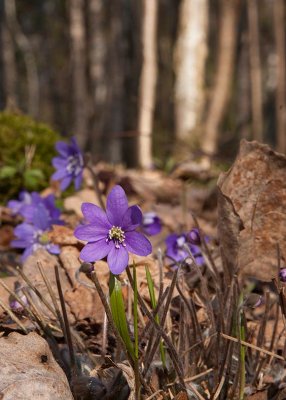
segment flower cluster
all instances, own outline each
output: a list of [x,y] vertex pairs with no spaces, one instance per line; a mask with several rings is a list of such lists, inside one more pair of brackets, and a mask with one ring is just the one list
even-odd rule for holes
[[12,247],[16,248],[25,249],[22,256],[22,262],[30,255],[39,248],[44,248],[53,254],[59,254],[60,250],[59,247],[50,243],[47,233],[51,228],[53,224],[63,224],[63,222],[60,218],[61,211],[55,206],[55,196],[52,194],[42,198],[39,193],[35,192],[30,193],[26,191],[22,191],[19,196],[19,200],[10,200],[7,205],[10,209],[13,215],[19,215],[24,218],[24,222],[18,225],[14,230],[14,234],[16,239],[11,242]]
[[77,227],[74,234],[79,239],[87,242],[80,254],[80,258],[84,261],[89,262],[93,262],[106,257],[110,269],[113,274],[119,274],[127,267],[129,258],[128,252],[142,256],[146,256],[152,252],[152,246],[146,237],[135,230],[142,224],[142,212],[138,206],[128,206],[128,201],[124,190],[117,184],[111,191],[107,197],[106,212],[94,204],[86,203],[82,203],[82,212],[88,224]]
[[60,187],[63,192],[69,185],[73,180],[76,191],[77,189],[78,191],[82,183],[82,179],[84,164],[83,156],[81,152],[77,143],[76,139],[73,137],[70,144],[60,141],[56,143],[56,149],[60,155],[53,158],[52,163],[57,170],[52,176],[52,180],[57,180],[61,181]]
[[14,230],[14,234],[17,238],[11,242],[12,247],[16,248],[25,249],[22,255],[22,261],[25,261],[27,257],[40,248],[44,248],[52,254],[59,254],[60,250],[59,246],[54,244],[50,243],[49,238],[47,233],[51,228],[51,220],[50,215],[47,209],[43,204],[44,203],[39,203],[37,207],[35,208],[33,213],[29,222],[24,222],[18,225]]
[[19,215],[23,217],[26,222],[31,223],[33,218],[34,210],[41,204],[46,208],[49,215],[50,224],[64,224],[60,219],[61,210],[55,206],[55,195],[51,194],[45,197],[41,197],[39,193],[35,192],[30,193],[26,191],[22,191],[19,196],[19,200],[10,200],[7,205],[11,211],[13,215]]
[[172,234],[168,235],[165,241],[166,245],[166,256],[171,260],[175,262],[181,262],[185,260],[189,255],[189,254],[185,246],[187,246],[191,252],[196,262],[199,266],[203,265],[205,261],[199,246],[201,243],[200,237],[198,229],[194,228],[190,232],[181,234]]

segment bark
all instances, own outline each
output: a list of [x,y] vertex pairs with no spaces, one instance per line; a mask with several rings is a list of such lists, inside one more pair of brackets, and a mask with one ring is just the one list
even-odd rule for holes
[[230,88],[232,80],[234,66],[236,39],[237,41],[237,31],[238,9],[239,0],[221,0],[220,23],[220,27],[218,45],[218,54],[215,83],[206,122],[205,127],[205,133],[202,142],[202,150],[206,153],[211,155],[215,153],[218,147],[219,131],[220,125],[226,109],[230,93]]
[[106,116],[107,89],[107,78],[105,65],[107,56],[107,42],[105,32],[105,25],[104,10],[105,0],[90,0],[88,3],[89,41],[89,50],[88,48],[89,64],[88,62],[91,85],[91,99],[92,109],[91,116],[92,124],[91,128],[92,134],[91,140],[92,154],[99,154],[99,143],[103,133]]
[[[30,42],[27,37],[22,31],[17,19],[17,13],[15,0],[5,0],[4,5],[5,9],[5,13],[8,29],[13,39],[20,50],[22,54],[24,61],[26,69],[27,76],[28,94],[28,113],[36,118],[39,116],[39,102],[40,98],[39,93],[39,79],[37,65],[33,50]],[[10,63],[12,56],[10,53]]]
[[286,153],[286,111],[285,96],[286,74],[285,70],[286,66],[285,59],[286,55],[285,54],[285,4],[283,0],[276,0],[273,2],[274,12],[274,20],[275,40],[277,59],[277,73],[276,96],[276,130],[277,146],[277,150],[281,152]]
[[208,16],[208,0],[183,0],[180,7],[178,35],[174,56],[176,80],[175,85],[175,127],[177,139],[183,142],[188,142],[191,132],[196,128],[200,122],[204,103],[204,83],[205,65],[207,54]]
[[74,131],[77,137],[80,146],[84,147],[87,139],[88,129],[88,100],[87,91],[86,68],[86,61],[85,57],[86,53],[85,38],[84,3],[84,0],[70,0],[70,31],[72,64],[73,96],[74,126]]
[[158,5],[157,0],[143,0],[143,18],[142,35],[143,57],[143,62],[140,81],[139,96],[138,134],[138,158],[139,166],[143,168],[150,168],[152,165],[152,140],[153,118],[155,103],[155,94],[157,78],[157,39],[156,35],[157,31],[157,19]]
[[1,42],[3,65],[3,82],[4,106],[9,109],[17,108],[18,103],[17,98],[17,92],[16,88],[17,80],[17,74],[15,56],[15,50],[13,41],[10,33],[5,22],[1,25]]
[[262,94],[262,76],[260,56],[259,29],[257,0],[247,0],[248,21],[249,41],[250,72],[251,90],[251,104],[252,114],[253,136],[254,139],[261,142],[263,141],[263,116],[262,107],[263,103]]

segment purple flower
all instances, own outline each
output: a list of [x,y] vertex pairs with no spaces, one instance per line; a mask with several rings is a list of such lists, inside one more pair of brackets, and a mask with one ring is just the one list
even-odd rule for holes
[[25,249],[22,257],[22,261],[25,261],[25,259],[38,249],[43,248],[52,254],[59,254],[60,250],[59,246],[51,243],[50,242],[47,234],[51,227],[51,222],[49,213],[45,206],[41,202],[34,211],[31,223],[25,222],[17,226],[14,230],[14,234],[17,238],[11,242],[12,247],[17,248]]
[[188,251],[185,249],[185,245],[187,245],[195,259],[198,266],[204,265],[204,260],[203,256],[199,247],[193,244],[188,241],[189,234],[184,233],[179,235],[177,234],[172,234],[168,235],[165,241],[166,245],[166,256],[175,261],[178,262],[184,261],[189,255]]
[[107,203],[106,212],[94,204],[86,203],[82,203],[82,212],[88,224],[77,227],[74,234],[77,238],[88,242],[80,253],[80,257],[83,261],[92,262],[99,260],[107,256],[107,261],[110,269],[113,274],[119,274],[125,269],[128,264],[128,252],[142,256],[146,256],[152,252],[152,247],[148,239],[144,235],[134,230],[139,227],[142,221],[142,212],[138,206],[134,206],[128,207],[128,201],[125,192],[121,187],[117,185],[112,189],[107,198]]
[[30,192],[22,191],[19,196],[19,200],[12,200],[8,202],[8,206],[12,211],[13,215],[20,214],[25,220],[25,222],[32,223],[34,213],[36,208],[41,204],[46,208],[49,214],[50,224],[57,224],[62,225],[63,221],[59,219],[61,213],[60,209],[57,208],[55,204],[55,195],[51,194],[43,198],[36,192],[28,193]]
[[279,277],[282,282],[286,282],[286,268],[281,268],[279,272]]
[[159,217],[157,216],[155,212],[148,212],[143,214],[142,229],[144,233],[150,236],[158,234],[161,231],[162,227],[161,221]]
[[79,148],[75,138],[73,137],[70,144],[60,141],[56,143],[56,149],[60,155],[53,158],[52,163],[57,170],[52,176],[52,180],[57,180],[61,181],[60,187],[63,192],[70,184],[74,180],[75,189],[79,191],[82,181],[82,177],[84,165],[83,156]]
[[21,210],[22,210],[24,206],[29,205],[32,203],[32,198],[30,193],[26,191],[21,191],[19,195],[19,200],[10,200],[7,205],[7,207],[11,210],[13,215],[21,214]]
[[188,234],[188,239],[191,244],[199,246],[201,244],[201,240],[200,235],[198,228],[193,228]]

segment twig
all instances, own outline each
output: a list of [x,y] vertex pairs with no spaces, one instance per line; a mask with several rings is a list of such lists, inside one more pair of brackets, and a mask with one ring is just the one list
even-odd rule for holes
[[8,314],[13,321],[27,334],[28,332],[27,330],[21,322],[16,316],[10,308],[4,304],[0,298],[0,305]]

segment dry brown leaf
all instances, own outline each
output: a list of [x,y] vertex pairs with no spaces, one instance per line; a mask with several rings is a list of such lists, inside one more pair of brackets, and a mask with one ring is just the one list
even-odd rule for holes
[[78,244],[78,240],[75,238],[73,230],[65,226],[59,225],[53,225],[53,229],[48,233],[49,239],[51,241],[56,244],[63,245],[74,245]]
[[83,190],[76,192],[76,194],[72,196],[67,197],[64,202],[64,206],[65,210],[75,212],[80,218],[84,218],[83,217],[81,210],[81,206],[83,202],[90,202],[94,204],[99,205],[99,203],[94,190],[92,189],[83,189]]
[[7,337],[0,338],[0,392],[3,400],[28,400],[32,399],[51,400],[73,399],[65,374],[54,359],[47,342],[36,333],[31,333],[25,336],[16,333],[12,333]]
[[[218,182],[218,186],[222,194],[219,198],[219,232],[221,244],[225,258],[230,263],[232,268],[235,268],[236,260],[240,272],[245,275],[252,276],[262,280],[268,281],[277,275],[277,242],[279,245],[282,256],[286,261],[286,157],[271,150],[269,146],[260,144],[256,142],[248,142],[242,139],[239,153],[231,169],[226,173],[221,175]],[[233,262],[229,259],[233,253]],[[230,205],[226,203],[232,203],[233,209]],[[229,236],[226,241],[227,232]]]

